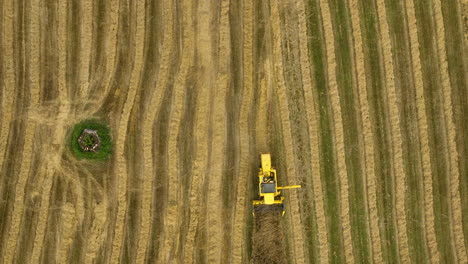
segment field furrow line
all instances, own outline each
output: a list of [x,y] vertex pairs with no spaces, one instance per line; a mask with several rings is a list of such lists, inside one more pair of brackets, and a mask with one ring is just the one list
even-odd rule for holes
[[347,263],[354,263],[353,247],[351,233],[349,210],[348,180],[344,155],[344,148],[343,127],[337,83],[336,76],[336,66],[334,35],[332,25],[330,9],[329,4],[324,0],[320,0],[321,12],[325,34],[324,34],[326,46],[328,78],[328,84],[330,91],[330,97],[334,121],[334,134],[336,154],[337,170],[340,181],[340,203],[342,227],[345,255]]
[[78,80],[79,90],[79,98],[86,98],[88,97],[90,81],[89,79],[90,75],[90,67],[92,46],[93,32],[92,28],[93,18],[93,0],[82,0],[79,2],[80,8],[80,12],[81,17],[79,20],[80,27],[79,30],[79,35],[81,39],[80,43],[79,52],[79,58],[78,62],[79,66],[79,76]]
[[[129,119],[132,107],[133,107],[140,79],[142,67],[144,63],[144,46],[145,20],[144,3],[134,3],[133,6],[128,6],[128,11],[130,16],[136,16],[134,23],[130,23],[130,29],[128,29],[128,34],[135,34],[134,38],[129,38],[135,41],[133,49],[134,53],[127,56],[134,56],[133,69],[129,71],[129,87],[127,91],[127,95],[122,109],[119,109],[121,114],[117,123],[118,125],[117,136],[115,142],[115,154],[116,165],[115,165],[117,181],[117,213],[115,223],[115,231],[112,243],[111,263],[118,263],[124,241],[124,228],[128,219],[127,210],[127,196],[128,192],[127,185],[128,172],[125,155],[124,156]],[[122,38],[128,37],[123,34]],[[135,28],[132,31],[132,24]]]
[[386,15],[384,8],[384,4],[382,0],[380,0],[378,14],[381,39],[381,48],[385,78],[384,76],[387,99],[386,101],[391,129],[392,153],[394,165],[395,188],[397,221],[398,229],[398,239],[400,258],[403,263],[407,263],[410,261],[407,230],[405,207],[406,183],[402,150],[402,137],[397,98],[397,94],[395,84],[395,78],[393,70],[393,62],[391,44],[388,27]]
[[424,204],[426,228],[426,234],[428,246],[431,253],[431,258],[435,261],[440,260],[439,252],[437,248],[437,243],[435,231],[435,227],[433,194],[432,171],[430,156],[428,133],[427,114],[424,98],[424,89],[423,85],[421,65],[419,49],[419,44],[414,6],[413,1],[408,1],[407,3],[406,14],[408,19],[409,39],[411,44],[411,59],[413,66],[413,75],[416,94],[416,103],[419,131],[419,135],[421,143],[421,148],[420,150],[422,158],[424,197]]
[[232,251],[232,263],[241,263],[246,261],[246,239],[247,239],[245,226],[247,201],[246,200],[248,196],[247,190],[247,185],[251,170],[250,165],[250,161],[251,157],[250,153],[249,120],[249,113],[252,107],[254,91],[253,84],[253,10],[254,1],[244,0],[242,3],[242,23],[243,27],[242,58],[242,67],[243,71],[242,82],[242,94],[239,119],[239,149],[240,147],[239,174],[237,180],[235,210],[234,215]]
[[[5,259],[6,263],[12,263],[15,255],[18,235],[21,227],[21,219],[23,214],[24,208],[25,186],[30,173],[31,162],[33,155],[32,151],[33,147],[33,138],[36,127],[36,123],[31,123],[25,120],[26,123],[24,127],[24,144],[22,151],[21,165],[15,188],[14,197],[13,208],[11,212],[11,217],[8,236],[6,243]],[[35,105],[39,102],[38,89],[37,83],[29,86],[31,90],[36,89],[36,92],[31,93],[30,105]],[[17,19],[23,19],[21,16],[27,17],[31,14],[26,14],[26,6],[23,2],[22,12],[20,15],[18,11],[14,12],[18,15]],[[19,47],[25,50],[27,43],[16,43]],[[28,59],[24,53],[24,62],[21,62],[29,66],[30,65],[27,61]],[[23,89],[27,88],[26,84],[30,80],[24,80],[23,85],[26,85]],[[30,26],[29,24],[24,25],[25,21],[23,20],[23,27],[26,28]],[[28,32],[23,28],[21,32]],[[36,62],[37,57],[31,62]],[[16,3],[19,5],[22,3]],[[17,24],[21,24],[18,21]]]
[[468,260],[465,244],[463,229],[461,201],[459,189],[460,173],[458,166],[458,154],[456,142],[456,128],[454,122],[453,108],[451,86],[448,70],[447,53],[445,43],[445,35],[441,4],[440,0],[433,1],[434,16],[436,31],[436,40],[440,70],[444,112],[447,138],[450,174],[449,172],[450,199],[452,205],[451,212],[452,232],[454,236],[454,244],[456,249],[458,260]]
[[193,39],[194,37],[192,9],[188,1],[184,1],[182,11],[183,15],[182,20],[182,28],[183,32],[182,41],[182,58],[178,74],[175,81],[169,125],[168,146],[168,191],[167,204],[168,204],[164,218],[164,239],[159,256],[159,260],[168,263],[175,261],[180,257],[173,254],[175,253],[177,246],[181,222],[181,206],[180,201],[182,190],[179,182],[181,175],[180,176],[179,160],[177,157],[179,156],[178,141],[179,132],[181,125],[181,121],[185,108],[184,100],[185,94],[185,87],[194,56],[193,49]]
[[173,49],[174,42],[173,37],[173,6],[169,1],[165,1],[162,5],[164,11],[162,15],[165,21],[163,31],[164,33],[162,45],[161,65],[155,87],[148,100],[150,107],[144,113],[142,128],[143,145],[142,152],[144,162],[142,187],[143,189],[142,200],[140,237],[138,242],[137,263],[142,263],[145,259],[149,244],[149,239],[151,232],[152,207],[153,207],[152,201],[154,194],[153,184],[149,184],[154,177],[155,173],[153,158],[153,147],[154,123],[160,110],[164,93],[169,79],[170,65],[170,60]]
[[[271,1],[271,20],[270,18],[272,33],[273,71],[276,76],[275,81],[278,89],[277,92],[280,99],[279,109],[281,117],[281,123],[285,136],[284,141],[287,160],[292,162],[287,164],[287,174],[290,181],[297,182],[297,177],[294,164],[293,142],[291,132],[290,120],[288,105],[287,101],[282,99],[287,98],[286,89],[287,89],[284,78],[283,72],[281,39],[280,18],[278,7],[278,3],[275,1]],[[295,263],[305,263],[304,241],[303,232],[304,229],[299,212],[300,211],[297,192],[290,192],[290,203],[291,205],[290,216],[292,220],[292,229],[293,243],[292,248],[295,258]]]
[[351,22],[354,41],[354,46],[355,58],[354,62],[356,66],[358,93],[362,124],[363,135],[364,153],[365,157],[361,163],[365,170],[365,183],[367,196],[366,201],[369,218],[370,238],[372,250],[372,257],[375,263],[383,263],[382,250],[377,210],[376,174],[375,169],[372,126],[371,122],[367,91],[366,70],[364,63],[363,39],[361,29],[361,20],[359,13],[358,2],[355,0],[350,0],[350,8]]
[[299,13],[299,31],[300,53],[300,59],[302,74],[303,89],[306,102],[307,110],[307,118],[309,121],[309,137],[311,150],[311,157],[314,199],[316,212],[316,218],[318,229],[318,233],[320,256],[321,263],[329,263],[329,245],[326,220],[326,208],[324,204],[324,196],[322,183],[320,175],[319,138],[320,136],[318,128],[317,105],[311,102],[314,102],[312,90],[316,88],[312,83],[311,77],[310,60],[309,62],[307,40],[308,36],[307,31],[305,7],[303,0],[296,0],[296,6]]
[[16,73],[14,66],[14,33],[15,31],[13,27],[14,15],[14,9],[12,1],[2,1],[1,5],[2,17],[2,39],[1,48],[3,57],[1,62],[3,63],[1,68],[2,72],[2,79],[0,85],[2,86],[1,101],[1,113],[0,142],[0,173],[3,169],[3,162],[6,155],[7,146],[10,129],[10,124],[14,110],[14,103],[15,99],[14,92]]
[[224,226],[222,219],[223,206],[221,197],[222,189],[227,187],[222,182],[224,172],[223,170],[225,161],[227,125],[226,100],[230,77],[229,79],[230,57],[230,34],[229,11],[229,0],[224,0],[219,4],[221,5],[220,12],[219,42],[218,51],[218,61],[216,72],[216,88],[214,94],[214,104],[211,111],[212,115],[213,133],[211,148],[210,167],[207,200],[208,205],[207,212],[207,227],[208,249],[207,261],[210,263],[222,263],[222,250],[226,241],[223,241],[223,232]]

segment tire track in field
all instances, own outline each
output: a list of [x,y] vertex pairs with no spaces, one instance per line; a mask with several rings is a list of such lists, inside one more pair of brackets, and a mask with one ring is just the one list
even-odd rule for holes
[[441,257],[441,262],[457,262],[457,258],[454,245],[453,222],[452,222],[449,184],[449,175],[450,173],[445,120],[443,110],[438,106],[443,103],[441,79],[438,73],[440,72],[434,28],[433,12],[431,3],[423,1],[415,1],[409,4],[409,15],[412,16],[412,9],[414,11],[418,41],[419,53],[421,61],[422,94],[425,105],[426,104],[428,132],[430,160],[433,166],[432,174],[434,187],[434,211],[436,238],[438,242],[438,247]]
[[[21,129],[25,134],[16,136],[20,137],[24,137],[23,147],[16,149],[16,145],[12,150],[17,155],[21,155],[19,171],[13,170],[8,170],[5,175],[18,175],[14,187],[15,188],[13,201],[8,202],[13,204],[10,218],[10,224],[6,244],[6,250],[4,258],[7,263],[12,263],[14,259],[18,235],[21,227],[21,223],[24,207],[24,194],[25,186],[30,174],[30,169],[31,161],[33,156],[32,149],[33,138],[36,127],[35,123],[30,123],[25,120],[15,121],[27,124],[20,125]],[[27,42],[28,38],[26,37],[30,29],[30,24],[27,23],[30,15],[27,11],[27,5],[19,3],[17,3],[15,13],[17,21],[11,24],[16,26],[17,37],[16,42],[19,51],[13,56],[17,60],[15,65],[19,75],[15,86],[20,90],[24,89],[24,94],[19,93],[15,95],[19,98],[23,96],[30,99],[24,104],[16,104],[16,113],[25,112],[26,120],[30,110],[29,107],[38,103],[39,100],[37,83],[32,85],[29,81],[30,75],[30,62],[38,62],[35,60],[30,61],[30,49]],[[19,161],[14,157],[15,162]],[[32,92],[33,88],[37,90]],[[21,111],[19,108],[23,108]]]
[[208,188],[207,201],[208,205],[207,212],[207,234],[208,250],[207,261],[210,263],[222,263],[222,250],[226,241],[223,241],[224,228],[222,216],[223,206],[223,202],[220,198],[222,191],[225,186],[222,180],[225,173],[224,168],[226,161],[226,145],[227,121],[226,104],[228,87],[230,80],[229,76],[231,59],[230,44],[229,4],[229,0],[223,0],[220,5],[219,23],[218,41],[217,52],[218,61],[215,65],[216,77],[216,91],[213,95],[213,103],[211,111],[211,120],[213,132],[210,160],[210,170],[208,176]]
[[[456,142],[457,146],[460,175],[468,175],[468,162],[465,162],[468,152],[468,140],[465,138],[468,133],[468,104],[465,103],[468,96],[467,85],[467,74],[468,60],[466,55],[468,52],[468,1],[464,0],[462,1],[450,0],[448,1],[441,1],[441,5],[444,25],[446,52],[448,67],[448,72],[450,80],[452,97],[454,120],[456,128]],[[463,229],[465,240],[465,248],[468,250],[468,177],[460,177],[460,183],[459,181],[462,212]]]
[[343,239],[343,248],[345,255],[345,261],[349,263],[354,263],[353,247],[351,233],[349,210],[349,205],[348,182],[344,157],[344,145],[343,130],[341,114],[341,109],[339,109],[339,101],[337,88],[336,66],[334,36],[333,32],[331,14],[329,4],[323,0],[321,0],[320,3],[323,22],[328,67],[328,85],[330,89],[330,99],[333,116],[333,118],[338,125],[334,125],[333,133],[335,141],[336,154],[337,172],[339,176],[340,188],[340,204]]
[[192,10],[188,2],[184,1],[182,9],[182,49],[181,51],[182,57],[179,70],[177,72],[172,99],[172,104],[168,132],[169,130],[168,141],[168,166],[167,207],[164,219],[165,230],[164,231],[164,238],[159,256],[159,260],[168,263],[177,260],[179,256],[174,252],[178,249],[180,227],[182,222],[180,198],[182,191],[179,180],[182,176],[180,173],[178,155],[179,157],[178,140],[179,132],[184,111],[185,86],[187,85],[187,79],[189,75],[189,71],[192,66],[193,56],[193,44],[194,32],[192,28],[193,22],[193,14],[188,10]]
[[369,218],[370,239],[372,250],[372,258],[375,263],[383,263],[381,239],[378,220],[377,205],[376,175],[375,168],[373,141],[373,136],[372,125],[370,117],[370,110],[367,91],[369,88],[366,78],[365,55],[363,45],[366,39],[362,36],[361,27],[362,22],[360,18],[358,2],[355,0],[351,0],[350,5],[351,25],[353,34],[354,42],[355,63],[357,79],[358,93],[362,124],[363,135],[364,153],[365,158],[363,159],[362,166],[365,167],[365,183],[367,196],[366,201]]
[[[437,243],[435,231],[434,211],[433,199],[432,166],[430,158],[427,119],[427,113],[424,100],[423,82],[422,77],[420,56],[419,49],[419,42],[417,34],[417,30],[414,6],[412,1],[408,1],[406,11],[406,15],[408,20],[409,38],[411,44],[411,59],[413,66],[413,75],[416,94],[416,106],[418,119],[419,133],[421,144],[421,148],[420,150],[422,157],[423,177],[425,209],[425,221],[429,222],[426,228],[428,244],[431,254],[437,251]],[[431,258],[436,258],[436,262],[441,257],[432,255]]]
[[[278,61],[273,60],[272,69],[276,76],[277,94],[279,98],[279,110],[281,118],[281,124],[285,134],[284,145],[285,143],[286,160],[291,161],[291,163],[287,164],[287,174],[289,179],[293,182],[297,182],[295,167],[291,164],[294,160],[293,143],[288,105],[284,99],[288,98],[286,91],[287,88],[284,80],[283,71],[281,39],[280,16],[278,8],[278,3],[275,1],[271,1],[271,16],[272,38],[273,41],[272,46],[273,57]],[[304,240],[303,233],[304,227],[299,214],[300,207],[299,206],[298,196],[296,192],[291,192],[290,197],[292,226],[293,241],[292,250],[294,253],[296,263],[305,263]]]
[[451,220],[453,228],[454,240],[454,244],[459,261],[468,260],[464,240],[461,202],[459,189],[460,173],[458,166],[458,152],[456,146],[456,138],[455,140],[456,130],[453,118],[451,85],[448,70],[447,54],[445,44],[445,33],[442,14],[441,1],[439,0],[435,0],[433,3],[434,20],[436,29],[435,33],[437,50],[440,67],[443,104],[447,137],[449,176],[450,199],[452,206],[452,215]]
[[316,219],[318,228],[317,228],[319,248],[319,259],[321,263],[329,263],[329,243],[326,230],[327,230],[326,219],[326,208],[324,204],[324,200],[323,185],[320,176],[319,140],[320,136],[318,128],[318,117],[317,104],[314,103],[314,97],[312,90],[316,88],[311,79],[312,70],[310,68],[311,63],[308,56],[309,52],[306,40],[308,36],[306,20],[307,17],[303,0],[296,0],[296,5],[299,15],[299,29],[300,59],[302,74],[303,89],[306,102],[307,119],[310,121],[308,125],[312,170],[312,185],[314,197]]
[[[145,17],[144,4],[130,1],[126,7],[124,2],[120,8],[119,31],[120,52],[113,79],[113,84],[111,89],[111,93],[106,99],[102,109],[112,110],[122,114],[116,123],[118,128],[115,142],[116,150],[114,155],[116,162],[115,167],[117,176],[117,211],[115,223],[115,230],[112,242],[111,263],[117,263],[124,254],[122,254],[122,246],[126,246],[127,240],[124,240],[127,231],[131,232],[131,228],[123,231],[129,220],[127,215],[128,210],[127,206],[132,205],[126,198],[130,197],[127,180],[129,173],[126,162],[125,153],[126,140],[129,118],[136,94],[143,64],[144,44]],[[135,230],[135,238],[127,238],[133,240],[135,244],[139,233]],[[132,249],[136,246],[132,245],[128,249]],[[128,38],[128,42],[122,39]]]
[[242,4],[242,23],[243,27],[242,60],[242,67],[243,71],[242,82],[242,94],[239,119],[239,172],[236,189],[236,199],[234,215],[233,236],[232,263],[238,263],[245,262],[247,258],[246,254],[247,250],[246,244],[247,232],[245,222],[247,218],[246,212],[247,202],[249,198],[247,186],[249,177],[251,170],[251,154],[249,145],[250,141],[249,126],[250,128],[249,115],[252,108],[254,90],[253,85],[253,25],[253,1],[244,0]]

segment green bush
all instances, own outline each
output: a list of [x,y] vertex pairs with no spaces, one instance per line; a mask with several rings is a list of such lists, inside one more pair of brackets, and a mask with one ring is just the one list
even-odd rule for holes
[[[77,158],[81,159],[100,160],[107,160],[112,152],[112,144],[110,132],[110,128],[104,123],[94,119],[89,120],[85,120],[75,125],[73,128],[70,139],[70,144],[71,150]],[[83,131],[85,129],[89,129],[96,130],[101,141],[101,146],[99,150],[95,152],[86,152],[82,150],[79,144],[78,139]],[[86,142],[89,144],[92,142]]]

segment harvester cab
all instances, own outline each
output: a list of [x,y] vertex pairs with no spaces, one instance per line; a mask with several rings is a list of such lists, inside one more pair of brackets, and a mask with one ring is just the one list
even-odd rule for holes
[[254,216],[256,210],[270,210],[274,211],[279,207],[283,216],[285,212],[283,202],[284,198],[279,190],[288,189],[301,188],[301,185],[296,185],[280,187],[277,184],[277,175],[276,170],[271,165],[271,156],[268,152],[264,154],[261,154],[261,166],[259,170],[258,177],[259,181],[258,190],[259,199],[253,201],[254,209]]

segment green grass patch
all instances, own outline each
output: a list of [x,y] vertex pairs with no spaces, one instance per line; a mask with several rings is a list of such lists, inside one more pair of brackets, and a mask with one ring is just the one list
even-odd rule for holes
[[[75,156],[79,159],[99,160],[100,161],[107,160],[112,152],[112,142],[110,133],[110,129],[106,123],[93,119],[85,120],[77,124],[73,128],[69,140],[71,150]],[[87,152],[82,150],[78,142],[78,139],[82,133],[84,129],[89,129],[96,130],[99,137],[101,141],[101,146],[99,150],[95,152]],[[94,139],[88,136],[88,139],[84,141],[92,144]]]

